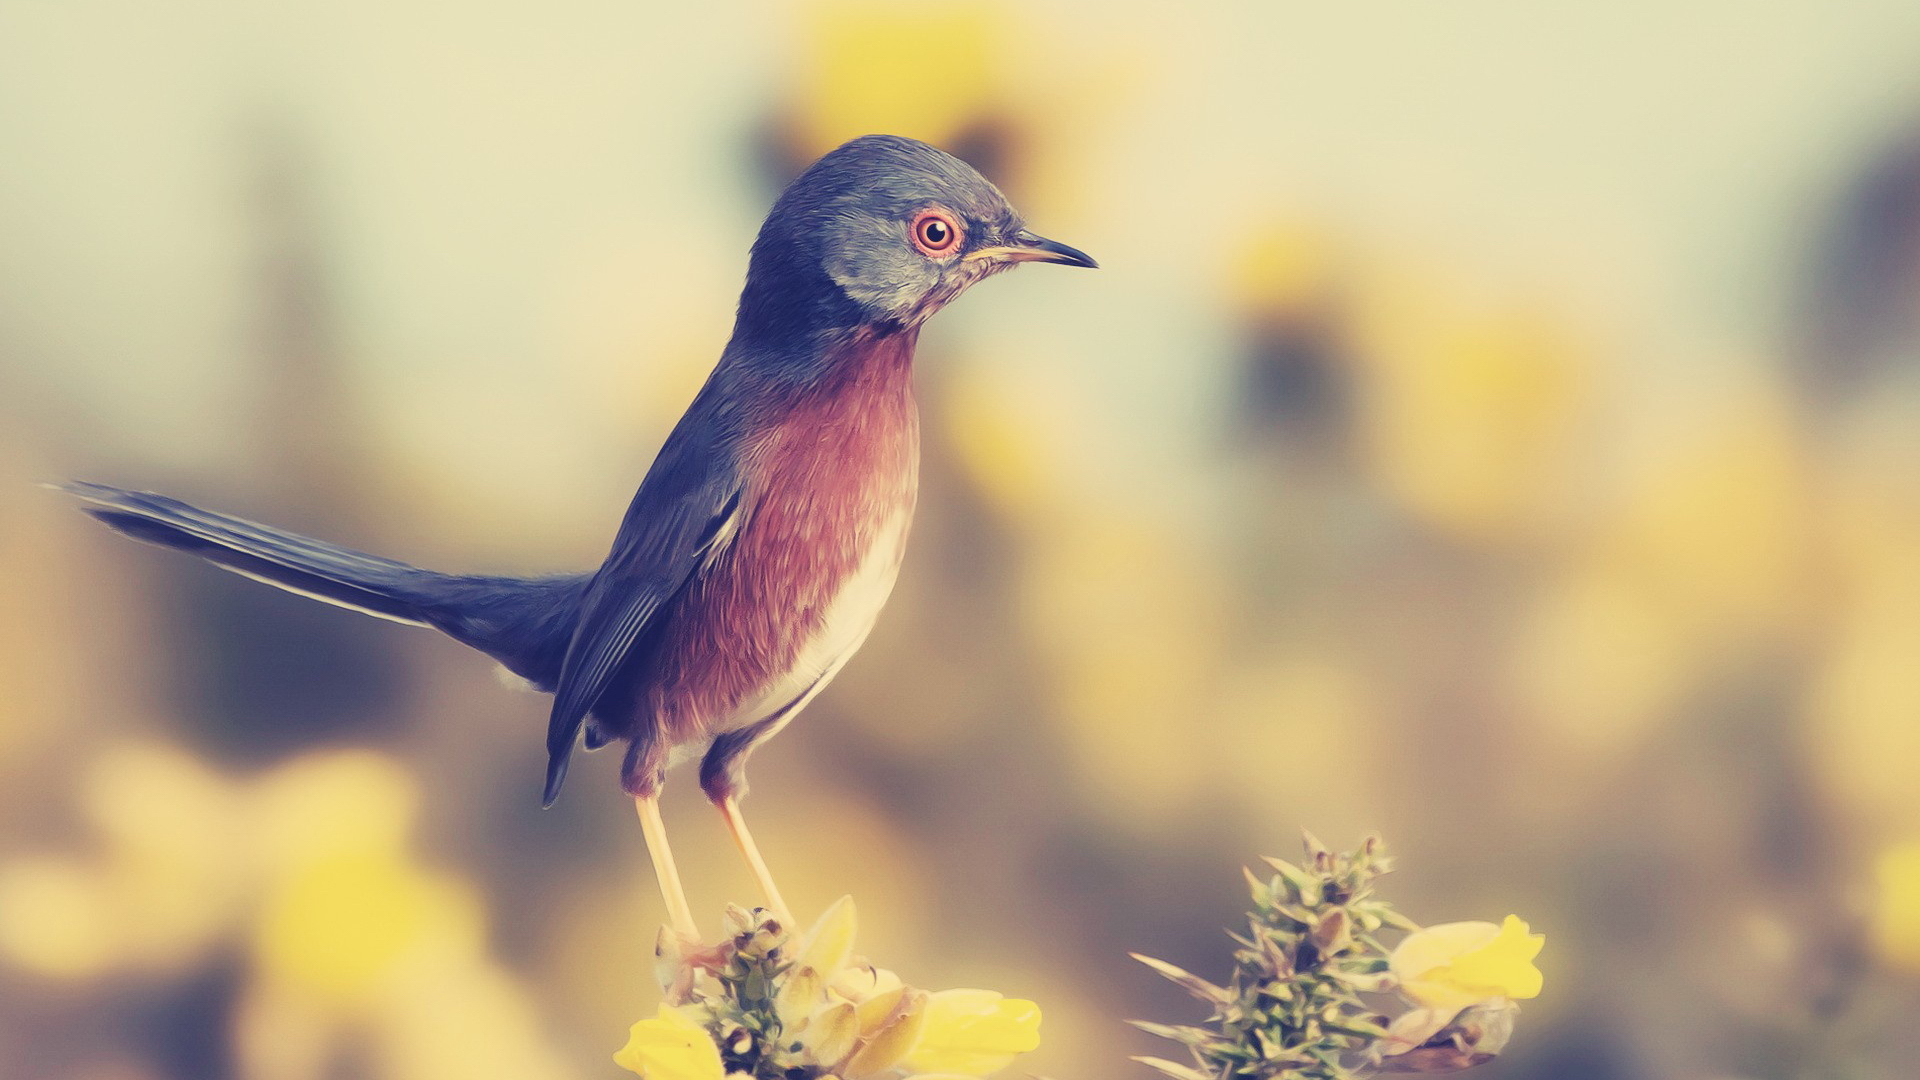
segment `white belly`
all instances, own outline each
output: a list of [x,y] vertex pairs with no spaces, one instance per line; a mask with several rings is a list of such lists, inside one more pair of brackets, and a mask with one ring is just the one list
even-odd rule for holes
[[[866,639],[894,586],[901,563],[911,517],[910,511],[899,512],[879,530],[858,568],[846,578],[825,611],[813,635],[797,651],[789,668],[747,699],[728,721],[718,727],[715,734],[747,727],[780,713],[779,723],[764,733],[768,737],[792,719],[811,698],[827,685]],[[673,761],[688,760],[704,753],[705,746],[696,744],[674,748]]]

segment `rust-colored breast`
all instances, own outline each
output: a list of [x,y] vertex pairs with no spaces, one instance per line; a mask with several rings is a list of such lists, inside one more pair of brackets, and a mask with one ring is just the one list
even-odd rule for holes
[[650,716],[660,741],[685,752],[696,751],[716,735],[761,721],[812,685],[832,676],[846,656],[825,654],[857,647],[890,588],[917,490],[918,420],[911,385],[912,339],[895,336],[854,341],[820,381],[783,406],[746,447],[744,515],[730,544],[691,583],[669,616],[637,706]]

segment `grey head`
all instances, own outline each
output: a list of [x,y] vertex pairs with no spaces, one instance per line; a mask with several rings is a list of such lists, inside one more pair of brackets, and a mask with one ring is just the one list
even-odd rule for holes
[[1092,268],[1097,264],[1083,252],[1033,234],[997,188],[968,164],[926,143],[898,136],[871,135],[852,140],[821,158],[788,186],[771,210],[754,245],[740,311],[740,332],[790,333],[874,326],[915,327],[978,280],[1026,261],[1050,262]]

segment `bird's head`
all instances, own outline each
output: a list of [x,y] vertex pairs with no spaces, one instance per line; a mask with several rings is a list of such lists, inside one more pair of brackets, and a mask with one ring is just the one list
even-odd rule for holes
[[1093,268],[1097,264],[1086,253],[1031,233],[1000,191],[968,164],[928,144],[899,136],[871,135],[853,140],[822,157],[789,185],[773,207],[754,245],[740,316],[775,323],[805,322],[817,329],[850,324],[916,326],[975,282],[1022,262],[1048,262]]

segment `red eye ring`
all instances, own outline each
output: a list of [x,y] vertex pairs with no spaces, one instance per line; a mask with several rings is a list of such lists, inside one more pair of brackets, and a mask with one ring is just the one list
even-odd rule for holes
[[917,214],[910,225],[910,236],[916,247],[925,255],[936,258],[948,255],[958,248],[962,237],[961,227],[954,217],[942,210],[928,209]]

